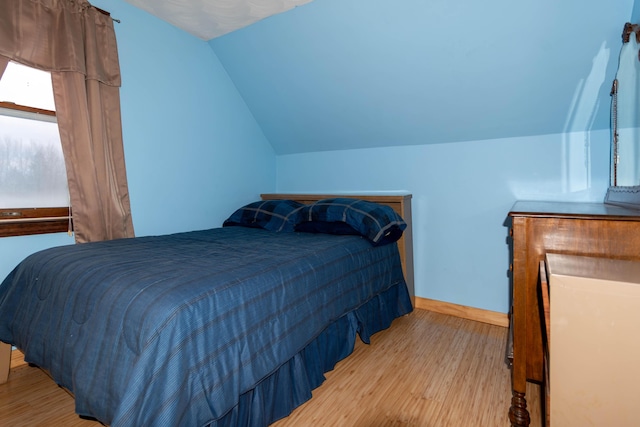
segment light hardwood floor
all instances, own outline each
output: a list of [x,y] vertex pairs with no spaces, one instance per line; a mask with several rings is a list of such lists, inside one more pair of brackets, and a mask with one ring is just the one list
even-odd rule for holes
[[[507,414],[511,396],[510,372],[505,362],[506,328],[476,322],[423,310],[416,310],[411,314],[396,320],[390,328],[373,336],[370,346],[358,342],[352,355],[338,364],[334,370],[326,374],[327,380],[313,392],[313,398],[297,409],[288,417],[275,423],[272,427],[313,426],[375,427],[394,426],[436,427],[450,426],[463,427],[509,427]],[[26,365],[15,351],[9,382],[0,386],[0,426],[100,426],[95,422],[81,420],[73,411],[73,398],[40,370]],[[529,383],[527,393],[532,427],[541,426],[539,387]]]

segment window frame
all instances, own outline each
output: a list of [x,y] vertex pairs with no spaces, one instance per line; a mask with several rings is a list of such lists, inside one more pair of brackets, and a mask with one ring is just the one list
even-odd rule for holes
[[[71,233],[73,229],[72,224],[72,216],[70,207],[24,208],[12,208],[0,206],[0,237],[4,237],[52,233],[67,232]],[[0,108],[15,110],[51,116],[56,116],[56,112],[49,110],[26,106],[9,102],[0,101]]]

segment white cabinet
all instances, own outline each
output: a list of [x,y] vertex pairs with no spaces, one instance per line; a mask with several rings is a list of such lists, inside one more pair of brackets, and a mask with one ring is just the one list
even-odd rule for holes
[[550,422],[552,427],[591,426],[614,426],[619,427],[640,425],[638,390],[640,383],[640,262],[553,254],[546,254],[546,270],[549,287],[549,401]]

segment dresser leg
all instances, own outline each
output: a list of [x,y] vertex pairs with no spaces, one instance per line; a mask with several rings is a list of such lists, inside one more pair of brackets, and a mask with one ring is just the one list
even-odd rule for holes
[[512,395],[511,406],[509,410],[509,418],[512,427],[528,427],[530,423],[530,416],[528,411],[526,402],[525,393],[521,393],[514,390]]

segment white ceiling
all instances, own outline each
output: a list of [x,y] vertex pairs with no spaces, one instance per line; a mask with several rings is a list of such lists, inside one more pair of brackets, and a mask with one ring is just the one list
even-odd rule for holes
[[124,0],[127,2],[181,29],[203,40],[207,41],[230,32],[247,26],[262,19],[288,10],[311,1],[312,0]]

